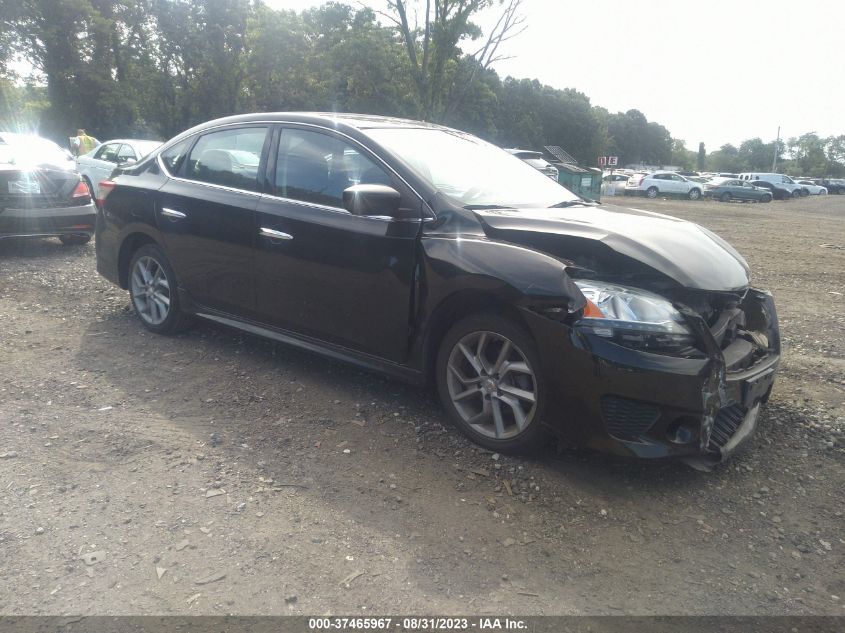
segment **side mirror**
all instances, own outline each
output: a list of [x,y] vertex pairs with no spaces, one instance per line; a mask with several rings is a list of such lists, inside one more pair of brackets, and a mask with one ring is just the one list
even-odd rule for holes
[[404,216],[400,211],[401,194],[389,186],[374,184],[360,184],[349,187],[343,191],[343,207],[353,215],[368,216],[384,216],[394,218]]

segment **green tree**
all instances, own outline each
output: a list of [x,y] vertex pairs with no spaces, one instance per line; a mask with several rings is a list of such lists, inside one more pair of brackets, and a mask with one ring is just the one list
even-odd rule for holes
[[[520,13],[522,0],[424,0],[388,0],[389,13],[383,14],[394,23],[402,38],[416,95],[416,100],[420,107],[419,116],[427,120],[438,121],[455,112],[480,74],[502,58],[499,52],[501,43],[519,34],[524,28],[524,18]],[[469,73],[458,73],[463,54],[459,45],[480,40],[483,31],[472,21],[482,11],[496,5],[502,6],[497,23],[480,46],[465,57],[472,65]]]
[[788,171],[794,175],[810,175],[825,174],[828,170],[828,159],[825,140],[821,138],[814,132],[808,132],[796,138],[790,138],[787,145],[791,160]]

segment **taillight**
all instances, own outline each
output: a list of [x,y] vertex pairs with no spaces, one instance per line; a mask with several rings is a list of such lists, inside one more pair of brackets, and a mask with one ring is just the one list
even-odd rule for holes
[[101,181],[98,186],[98,191],[99,195],[97,199],[97,203],[101,208],[109,193],[116,187],[116,182],[109,180]]
[[80,181],[76,186],[72,193],[72,198],[76,199],[78,198],[91,197],[91,193],[87,185],[84,181]]

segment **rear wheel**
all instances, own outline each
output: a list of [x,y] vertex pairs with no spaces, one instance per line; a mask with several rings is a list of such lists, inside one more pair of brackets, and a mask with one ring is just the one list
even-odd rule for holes
[[66,246],[83,245],[89,242],[92,236],[88,235],[63,235],[58,237],[62,244]]
[[439,350],[435,370],[439,396],[446,411],[459,430],[475,442],[491,450],[503,452],[524,452],[537,447],[545,435],[541,426],[542,413],[545,402],[545,381],[539,372],[540,364],[535,343],[525,331],[507,319],[491,314],[477,314],[461,320],[444,337]]
[[767,194],[761,197],[760,201],[764,203],[768,203],[772,201],[772,196]]
[[732,195],[728,192],[724,192],[726,193],[721,194],[720,199],[723,202],[730,202],[732,198]]
[[183,330],[191,324],[193,318],[181,311],[175,275],[166,257],[159,247],[153,244],[145,244],[134,253],[129,268],[129,285],[130,297],[137,316],[147,329],[160,334],[172,334]]
[[689,191],[688,196],[689,200],[698,200],[701,196],[701,192],[700,190],[696,188]]
[[652,199],[656,198],[659,192],[657,187],[652,186],[647,189],[646,194],[647,197]]

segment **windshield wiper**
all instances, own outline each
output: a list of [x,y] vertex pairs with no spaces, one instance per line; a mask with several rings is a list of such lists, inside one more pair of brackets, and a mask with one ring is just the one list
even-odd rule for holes
[[595,206],[596,203],[594,201],[580,200],[567,200],[556,204],[551,205],[547,208],[566,208],[576,206]]

